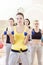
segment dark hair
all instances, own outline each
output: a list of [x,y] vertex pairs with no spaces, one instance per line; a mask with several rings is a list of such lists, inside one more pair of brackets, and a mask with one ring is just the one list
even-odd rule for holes
[[9,18],[10,21],[11,19],[14,23],[14,19],[13,18]]
[[6,31],[8,31],[8,27],[7,26]]
[[18,23],[14,23],[13,26],[16,26],[17,24]]
[[23,16],[24,19],[24,14],[20,12],[19,12],[15,15],[19,15]]
[[29,22],[28,25],[30,25],[30,20],[28,18],[24,19],[27,20]]

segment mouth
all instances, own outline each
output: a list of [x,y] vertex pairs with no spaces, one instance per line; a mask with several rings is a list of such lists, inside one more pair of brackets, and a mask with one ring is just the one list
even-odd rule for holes
[[21,23],[21,21],[18,22]]

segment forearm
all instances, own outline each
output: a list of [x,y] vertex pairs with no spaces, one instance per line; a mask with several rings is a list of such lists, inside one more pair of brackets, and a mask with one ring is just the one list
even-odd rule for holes
[[24,44],[28,44],[28,36],[27,36],[24,41]]
[[14,43],[14,35],[10,34],[9,33],[10,41],[13,45]]
[[2,33],[2,40],[4,43],[4,35]]
[[42,35],[41,41],[41,45],[43,45],[43,37]]

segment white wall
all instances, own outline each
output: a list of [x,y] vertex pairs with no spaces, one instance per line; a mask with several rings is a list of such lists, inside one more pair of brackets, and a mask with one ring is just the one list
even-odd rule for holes
[[[42,25],[43,19],[43,0],[0,0],[0,20],[6,20],[10,18],[11,17],[15,18],[16,13],[18,8],[21,7],[24,9],[25,18],[28,17],[29,18],[31,22],[36,19],[40,20],[41,21],[41,25]],[[42,26],[41,27],[42,29]]]

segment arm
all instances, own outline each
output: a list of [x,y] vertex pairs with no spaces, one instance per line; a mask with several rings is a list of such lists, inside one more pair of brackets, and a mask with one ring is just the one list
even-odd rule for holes
[[43,47],[43,36],[41,39],[41,44]]
[[4,34],[2,34],[2,40],[4,43]]
[[31,33],[31,29],[27,29],[29,28],[25,29],[28,31],[26,33],[28,34],[26,35],[25,36],[24,44],[27,44],[29,42]]
[[27,35],[24,40],[24,44],[28,44],[29,35]]
[[41,44],[43,47],[43,31],[41,31],[42,35],[41,40]]
[[6,38],[7,32],[5,30],[4,33],[2,35],[2,42],[3,40],[3,43]]

